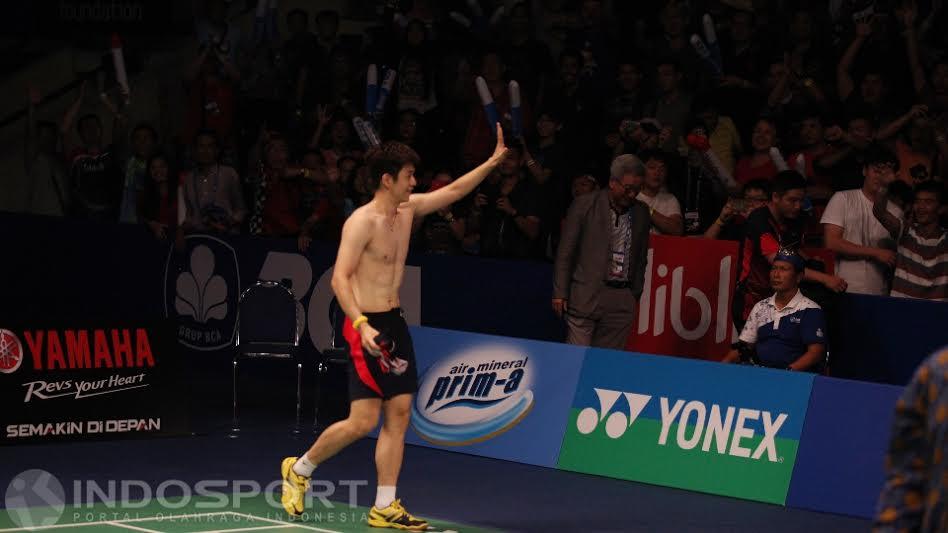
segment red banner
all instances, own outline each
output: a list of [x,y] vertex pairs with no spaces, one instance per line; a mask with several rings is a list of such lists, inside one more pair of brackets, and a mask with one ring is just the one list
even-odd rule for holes
[[631,351],[718,360],[726,354],[736,334],[731,318],[731,304],[737,268],[738,243],[731,241],[651,235],[644,289],[639,302],[636,319],[626,346]]

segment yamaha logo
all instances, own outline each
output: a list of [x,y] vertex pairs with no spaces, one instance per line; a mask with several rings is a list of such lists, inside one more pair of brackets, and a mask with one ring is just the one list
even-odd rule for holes
[[229,244],[215,237],[204,235],[187,236],[186,261],[184,265],[176,265],[174,261],[175,253],[173,249],[169,254],[166,267],[165,292],[166,316],[178,318],[177,338],[180,344],[198,350],[210,351],[224,348],[232,344],[236,327],[236,314],[237,298],[240,284],[236,252]]
[[434,444],[449,446],[460,446],[488,440],[512,428],[528,415],[534,403],[534,395],[531,389],[533,381],[533,369],[529,364],[529,357],[508,345],[479,346],[460,352],[437,363],[425,372],[412,408],[412,426],[421,437]]
[[22,344],[19,339],[12,331],[5,329],[0,329],[0,373],[10,374],[18,370],[22,362],[24,355]]

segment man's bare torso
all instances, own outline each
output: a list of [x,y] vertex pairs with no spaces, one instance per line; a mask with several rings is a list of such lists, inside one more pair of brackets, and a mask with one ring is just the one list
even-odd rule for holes
[[361,252],[355,272],[351,279],[353,292],[357,304],[362,312],[383,312],[399,307],[399,291],[403,278],[405,262],[409,245],[414,210],[409,203],[403,203],[398,209],[395,218],[383,215],[366,206],[360,207],[350,216],[363,218],[366,222],[370,235],[367,245]]

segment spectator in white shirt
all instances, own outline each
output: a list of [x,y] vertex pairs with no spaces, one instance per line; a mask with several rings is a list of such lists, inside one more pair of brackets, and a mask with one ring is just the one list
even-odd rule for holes
[[881,145],[875,144],[866,149],[863,166],[863,188],[837,192],[832,196],[821,220],[824,230],[825,246],[836,254],[836,275],[848,282],[848,291],[853,293],[877,295],[889,295],[888,274],[895,264],[897,254],[886,245],[892,244],[888,232],[873,214],[873,204],[881,187],[892,183],[899,166],[898,158],[889,150]]
[[666,156],[663,152],[657,150],[643,152],[640,157],[645,166],[645,175],[641,191],[636,198],[648,206],[651,219],[651,233],[682,236],[684,228],[682,212],[679,202],[676,197],[665,190],[665,185],[667,174]]

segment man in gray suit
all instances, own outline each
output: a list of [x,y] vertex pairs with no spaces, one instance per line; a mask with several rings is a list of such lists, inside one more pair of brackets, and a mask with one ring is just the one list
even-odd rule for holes
[[641,189],[645,170],[641,161],[635,155],[625,154],[615,158],[610,167],[610,178],[608,188],[576,198],[569,209],[555,263],[552,307],[555,312],[566,319],[568,332],[567,342],[571,344],[623,350],[633,321],[637,299],[642,292],[649,242],[650,217],[648,206],[635,199]]

